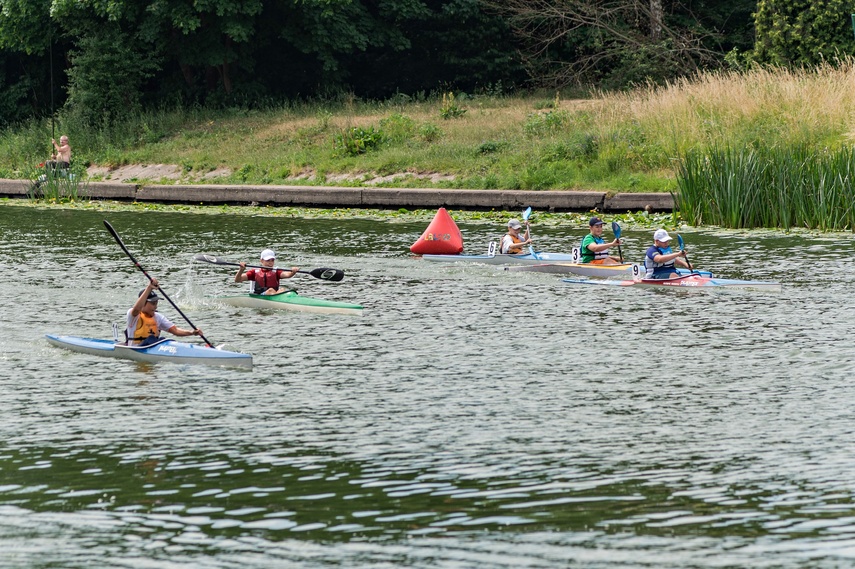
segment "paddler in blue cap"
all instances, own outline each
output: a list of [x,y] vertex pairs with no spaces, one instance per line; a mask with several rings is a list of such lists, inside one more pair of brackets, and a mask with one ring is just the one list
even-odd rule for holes
[[164,330],[176,336],[203,336],[201,329],[189,330],[180,328],[163,315],[156,311],[159,299],[155,291],[158,287],[157,279],[151,279],[148,285],[140,292],[137,300],[127,314],[127,326],[125,332],[128,345],[146,346],[156,342],[160,339],[160,332]]
[[622,241],[617,238],[610,242],[606,243],[602,237],[603,231],[603,221],[598,217],[592,217],[589,222],[590,233],[583,238],[580,249],[582,263],[609,265],[620,264],[620,260],[613,257],[609,256],[608,250],[612,247],[619,245]]

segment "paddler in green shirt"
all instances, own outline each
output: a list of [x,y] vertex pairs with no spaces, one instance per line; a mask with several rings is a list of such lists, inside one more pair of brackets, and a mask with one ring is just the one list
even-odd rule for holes
[[607,244],[602,237],[603,231],[603,221],[597,217],[592,217],[589,221],[590,233],[583,238],[580,249],[582,263],[609,265],[620,264],[620,260],[609,256],[608,251],[611,247],[617,246],[621,241],[616,238]]

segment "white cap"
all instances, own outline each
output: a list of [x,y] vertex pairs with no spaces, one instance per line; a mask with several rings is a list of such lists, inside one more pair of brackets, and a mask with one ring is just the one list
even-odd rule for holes
[[654,234],[654,240],[658,241],[667,242],[673,239],[669,235],[666,230],[662,229],[657,229]]
[[266,250],[262,251],[261,256],[260,255],[261,260],[268,260],[275,259],[275,254],[273,250],[269,249],[264,249]]
[[508,223],[508,227],[516,229],[520,229],[522,226],[519,220],[515,219],[511,219]]

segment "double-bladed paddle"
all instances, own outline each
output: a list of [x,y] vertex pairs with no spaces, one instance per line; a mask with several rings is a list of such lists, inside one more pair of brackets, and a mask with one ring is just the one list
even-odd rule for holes
[[[152,278],[129,251],[113,227],[104,219],[104,225],[136,267],[152,282]],[[190,320],[169,297],[162,288],[158,287],[158,290],[162,295],[184,319],[188,323],[192,330],[196,330],[197,328]],[[214,346],[204,335],[200,334],[200,337],[205,341],[208,346],[212,347]]]
[[677,234],[677,238],[680,249],[690,271],[694,271],[693,267],[687,256],[687,255],[684,249],[684,243],[683,239],[680,234]]
[[615,236],[618,241],[618,248],[620,259],[620,263],[623,264],[623,260],[621,248],[620,244],[621,228],[617,222],[613,221],[611,224],[612,230]]
[[[522,216],[524,222],[527,222],[532,212],[532,208],[529,206],[523,211]],[[536,255],[532,245],[530,242],[529,247],[529,253],[534,256]],[[531,235],[530,228],[527,227],[528,232],[529,236],[529,240],[531,240]]]
[[[307,274],[319,279],[336,282],[341,281],[344,277],[344,271],[338,269],[326,268],[318,268],[310,271],[299,270],[296,272]],[[223,260],[211,255],[203,254],[198,254],[193,257],[194,260],[207,262],[212,264],[230,266],[240,266],[240,264]],[[249,268],[291,271],[289,269],[285,269],[274,267],[268,267],[252,265],[244,265]]]

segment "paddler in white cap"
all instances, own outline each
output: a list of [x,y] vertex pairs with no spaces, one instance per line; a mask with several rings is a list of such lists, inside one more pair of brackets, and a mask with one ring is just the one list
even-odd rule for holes
[[674,278],[678,276],[675,265],[678,265],[685,268],[689,268],[688,264],[685,260],[685,254],[682,250],[675,252],[672,251],[670,245],[671,237],[665,229],[658,229],[653,233],[654,245],[647,250],[644,261],[646,272],[645,278],[652,279],[663,279]]
[[530,229],[528,221],[526,219],[526,230],[524,235],[520,237],[520,232],[522,225],[518,219],[511,219],[508,223],[508,233],[502,237],[500,245],[500,254],[519,254],[523,252],[523,247],[532,243],[530,236]]
[[260,256],[260,261],[263,268],[259,269],[251,269],[245,272],[246,262],[239,262],[240,267],[234,279],[235,282],[254,281],[253,294],[270,295],[286,292],[287,289],[280,286],[280,278],[292,278],[300,268],[292,266],[291,270],[275,269],[275,254],[273,250],[269,249],[265,249]]

